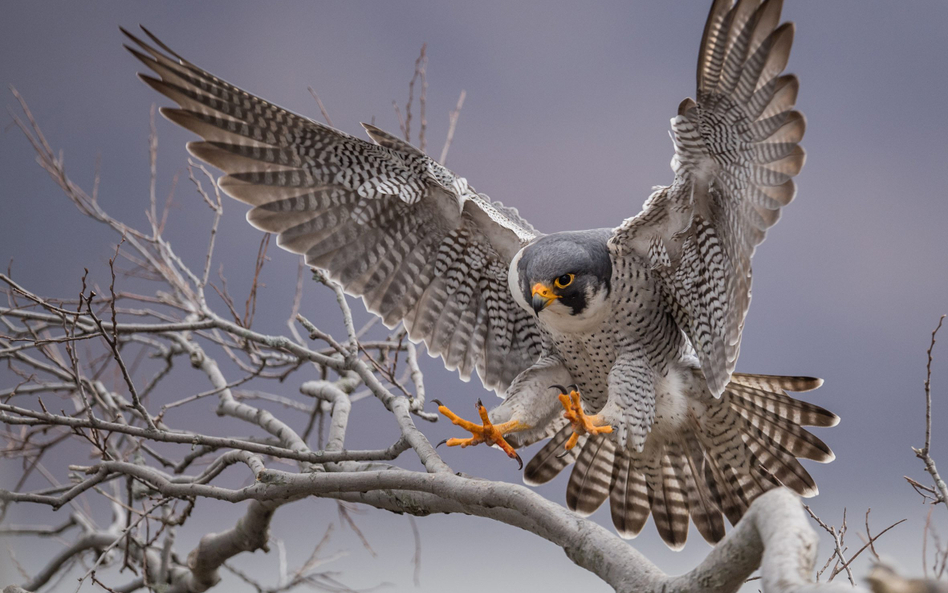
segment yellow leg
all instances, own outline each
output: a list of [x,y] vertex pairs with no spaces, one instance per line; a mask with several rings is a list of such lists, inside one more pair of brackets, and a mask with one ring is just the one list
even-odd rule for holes
[[459,446],[463,448],[484,443],[488,443],[500,447],[509,457],[518,461],[522,470],[523,465],[522,460],[513,447],[504,438],[504,434],[524,430],[530,427],[521,422],[514,420],[495,425],[490,421],[487,410],[478,399],[476,408],[481,419],[481,425],[462,419],[438,400],[433,400],[438,406],[438,410],[454,424],[471,433],[473,437],[467,438],[451,438],[441,442],[438,446],[445,444],[450,447]]
[[580,395],[575,386],[570,386],[568,394],[567,388],[557,385],[551,386],[560,391],[559,399],[565,410],[564,417],[569,420],[572,427],[573,433],[565,444],[565,449],[570,450],[576,445],[580,436],[587,434],[591,435],[613,433],[613,428],[609,425],[604,423],[604,419],[598,415],[588,416],[584,413]]

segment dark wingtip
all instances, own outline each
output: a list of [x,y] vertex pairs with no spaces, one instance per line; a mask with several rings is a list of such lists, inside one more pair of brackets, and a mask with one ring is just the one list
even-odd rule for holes
[[143,25],[138,25],[144,33],[148,36],[151,41],[157,45],[163,50],[183,63],[188,63],[185,59],[174,51]]
[[151,49],[147,44],[143,42],[140,38],[133,34],[128,30],[121,26],[119,26],[119,29],[122,34],[133,43],[139,47],[147,51]]
[[152,69],[152,65],[158,62],[152,57],[141,52],[127,44],[123,44],[123,47],[136,58],[148,67]]

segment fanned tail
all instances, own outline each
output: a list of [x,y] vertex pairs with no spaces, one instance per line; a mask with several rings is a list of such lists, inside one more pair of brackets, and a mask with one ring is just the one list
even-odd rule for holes
[[[757,375],[735,373],[719,399],[707,395],[689,402],[689,420],[672,430],[655,425],[642,452],[616,449],[609,437],[601,435],[583,440],[569,453],[562,448],[570,434],[569,426],[561,430],[526,465],[525,482],[538,485],[552,479],[571,462],[576,462],[568,483],[567,502],[569,508],[585,516],[593,512],[609,497],[614,525],[622,537],[631,538],[639,534],[651,514],[661,537],[671,549],[681,549],[687,540],[689,516],[704,539],[714,544],[725,535],[723,516],[736,525],[754,499],[774,487],[785,486],[807,498],[818,493],[816,484],[797,459],[804,458],[824,463],[835,459],[831,449],[802,426],[828,427],[837,425],[839,417],[823,408],[791,397],[786,391],[810,391],[823,383],[816,378]],[[704,382],[699,370],[695,371],[696,381]]]

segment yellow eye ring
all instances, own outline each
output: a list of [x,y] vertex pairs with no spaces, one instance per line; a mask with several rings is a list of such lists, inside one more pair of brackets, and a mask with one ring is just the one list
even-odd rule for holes
[[571,273],[562,275],[554,280],[554,284],[557,288],[562,289],[568,287],[574,281],[575,275]]

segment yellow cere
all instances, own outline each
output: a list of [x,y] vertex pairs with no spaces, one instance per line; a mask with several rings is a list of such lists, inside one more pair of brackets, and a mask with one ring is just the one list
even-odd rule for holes
[[544,298],[548,299],[552,299],[559,298],[559,296],[553,293],[551,288],[547,285],[543,283],[536,283],[532,288],[532,295],[539,295]]

